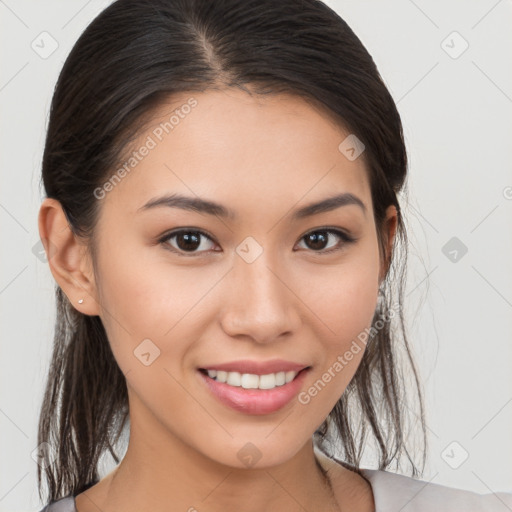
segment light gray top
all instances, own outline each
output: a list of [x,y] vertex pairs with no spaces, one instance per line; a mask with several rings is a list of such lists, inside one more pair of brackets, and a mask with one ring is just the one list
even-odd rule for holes
[[[371,484],[377,512],[512,512],[512,492],[498,492],[486,494],[480,494],[465,490],[445,486],[386,471],[366,469],[362,468],[361,471]],[[39,512],[76,512],[74,496],[68,496],[52,503]]]

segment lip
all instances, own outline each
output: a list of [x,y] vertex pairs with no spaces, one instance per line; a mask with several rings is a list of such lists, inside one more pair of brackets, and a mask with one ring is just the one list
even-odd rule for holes
[[297,363],[280,359],[274,359],[267,361],[241,360],[217,364],[201,367],[201,369],[210,370],[218,370],[230,372],[249,373],[259,375],[263,375],[280,372],[281,371],[296,371],[298,372],[310,366],[306,364]]
[[246,414],[257,415],[269,414],[277,411],[289,403],[299,392],[303,384],[305,378],[311,368],[307,367],[302,369],[292,381],[281,386],[266,390],[254,389],[247,389],[240,387],[236,387],[216,381],[198,369],[197,372],[202,381],[206,384],[210,392],[223,404],[235,410]]

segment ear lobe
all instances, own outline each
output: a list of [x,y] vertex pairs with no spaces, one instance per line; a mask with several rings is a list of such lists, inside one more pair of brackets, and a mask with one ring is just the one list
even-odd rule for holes
[[[44,246],[52,275],[71,303],[80,312],[89,316],[99,315],[99,307],[93,270],[86,244],[72,232],[65,214],[59,201],[52,198],[45,198],[39,210],[38,221],[39,235]],[[83,303],[79,304],[79,299],[83,299]]]

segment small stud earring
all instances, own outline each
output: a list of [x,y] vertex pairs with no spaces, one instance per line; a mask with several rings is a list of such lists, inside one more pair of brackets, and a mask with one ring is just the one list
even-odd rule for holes
[[81,300],[78,300],[78,303],[82,304],[83,303],[83,299],[79,299]]

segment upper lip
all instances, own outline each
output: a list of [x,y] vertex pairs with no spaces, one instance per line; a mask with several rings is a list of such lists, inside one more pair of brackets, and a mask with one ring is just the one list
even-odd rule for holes
[[303,369],[308,367],[309,365],[278,359],[267,361],[241,360],[215,364],[202,367],[199,369],[210,370],[219,370],[229,372],[250,373],[250,374],[263,375],[285,371],[294,371],[298,372]]

